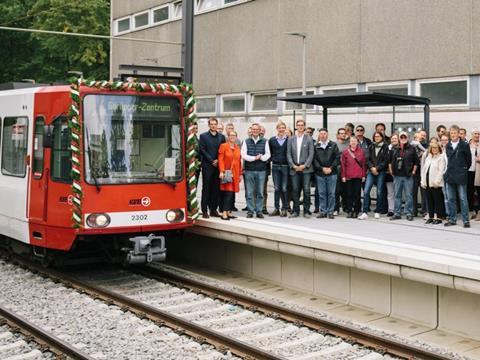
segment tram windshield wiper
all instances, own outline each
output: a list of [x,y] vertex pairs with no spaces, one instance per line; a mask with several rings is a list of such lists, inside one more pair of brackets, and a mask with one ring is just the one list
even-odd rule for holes
[[[160,180],[161,181],[168,184],[174,188],[175,190],[177,182],[174,182],[170,181],[164,178]],[[159,173],[159,171],[154,165],[147,163],[143,164],[148,167],[151,167],[153,172],[157,174]]]

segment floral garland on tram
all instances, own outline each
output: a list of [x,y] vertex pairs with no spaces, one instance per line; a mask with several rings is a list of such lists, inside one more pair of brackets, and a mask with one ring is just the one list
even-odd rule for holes
[[188,217],[192,220],[199,218],[199,211],[196,191],[197,189],[196,172],[199,166],[199,161],[196,156],[198,143],[197,138],[194,133],[194,127],[197,123],[195,111],[195,101],[193,88],[190,84],[184,83],[177,85],[161,83],[142,83],[134,81],[125,82],[119,81],[100,81],[80,79],[75,79],[71,82],[70,89],[70,93],[72,101],[69,113],[69,127],[71,134],[71,146],[72,154],[71,158],[72,168],[72,178],[73,212],[72,219],[74,228],[83,228],[83,221],[82,223],[83,216],[82,205],[83,191],[80,181],[82,173],[81,157],[82,131],[82,120],[80,116],[80,86],[84,86],[99,89],[121,91],[135,91],[139,93],[149,92],[156,93],[162,93],[181,94],[184,99],[184,115],[185,125],[188,130],[186,138],[186,158],[187,170],[186,174],[188,182]]

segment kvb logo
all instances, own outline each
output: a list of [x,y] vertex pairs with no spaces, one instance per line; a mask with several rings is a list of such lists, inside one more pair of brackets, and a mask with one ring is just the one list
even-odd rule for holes
[[148,197],[146,196],[141,199],[141,204],[145,207],[146,207],[150,206],[151,202],[151,199]]

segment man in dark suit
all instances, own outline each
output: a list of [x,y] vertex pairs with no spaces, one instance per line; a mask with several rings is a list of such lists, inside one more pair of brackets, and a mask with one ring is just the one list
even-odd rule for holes
[[292,185],[293,201],[294,202],[293,211],[290,217],[298,217],[300,212],[300,193],[303,188],[303,203],[304,217],[308,218],[311,217],[310,208],[310,185],[313,168],[312,164],[314,155],[314,148],[313,139],[305,133],[305,123],[303,119],[296,120],[296,134],[290,137],[287,144],[287,159],[290,169],[290,173]]
[[209,218],[208,209],[210,210],[210,216],[219,217],[217,209],[219,204],[220,190],[220,183],[218,165],[218,150],[221,144],[225,142],[225,137],[217,132],[217,128],[218,122],[216,118],[210,118],[208,121],[209,131],[205,132],[200,135],[199,146],[201,158],[202,176],[202,193],[201,202],[202,218]]
[[444,178],[447,188],[449,212],[449,219],[445,226],[451,226],[456,225],[457,217],[457,190],[460,199],[460,203],[464,227],[470,228],[469,217],[469,209],[467,195],[468,170],[471,166],[472,158],[469,144],[461,139],[459,135],[460,130],[458,126],[454,125],[450,129],[450,140],[446,147],[447,167]]

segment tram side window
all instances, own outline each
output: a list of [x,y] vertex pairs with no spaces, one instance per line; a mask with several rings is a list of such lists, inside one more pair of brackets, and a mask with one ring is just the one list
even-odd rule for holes
[[34,145],[33,168],[33,174],[36,179],[41,178],[43,173],[44,161],[44,150],[43,146],[44,128],[45,122],[43,117],[37,117],[36,119],[34,131]]
[[24,177],[26,173],[26,160],[28,137],[28,119],[24,117],[6,117],[4,120],[3,129],[2,158],[2,174],[10,176]]
[[53,138],[51,174],[52,180],[60,182],[72,182],[71,173],[71,167],[70,132],[68,126],[68,120],[65,118],[60,118],[54,121]]

